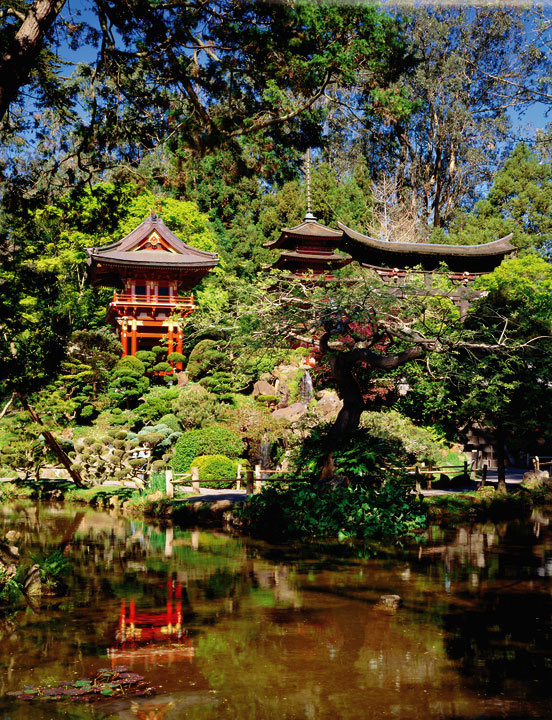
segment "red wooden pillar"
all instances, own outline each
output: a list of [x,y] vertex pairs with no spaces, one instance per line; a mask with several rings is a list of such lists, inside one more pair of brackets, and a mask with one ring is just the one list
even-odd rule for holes
[[181,585],[178,581],[176,584],[176,625],[175,630],[178,638],[180,639],[182,636],[182,590]]
[[129,622],[130,628],[131,638],[134,639],[135,624],[135,601],[131,599],[129,609]]
[[169,320],[168,329],[168,355],[170,355],[174,350],[174,343],[173,326],[173,322]]
[[[177,347],[176,352],[182,354],[183,350],[183,333],[182,329],[179,325],[177,331]],[[178,362],[175,367],[179,370],[182,370],[182,362]]]
[[173,630],[173,606],[172,602],[173,598],[173,585],[172,580],[167,581],[168,591],[167,614],[167,626],[168,634],[172,636]]
[[137,347],[137,326],[136,321],[134,318],[132,322],[131,341],[131,355],[134,356],[136,355]]
[[122,357],[125,357],[128,353],[128,340],[127,323],[123,318],[121,326],[121,337],[122,353]]

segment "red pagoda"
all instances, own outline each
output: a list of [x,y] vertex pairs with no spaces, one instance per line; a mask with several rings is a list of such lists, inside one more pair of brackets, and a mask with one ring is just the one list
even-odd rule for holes
[[349,264],[352,260],[351,255],[336,252],[343,235],[342,231],[333,229],[318,223],[316,218],[308,211],[303,222],[296,227],[283,229],[278,239],[264,244],[264,248],[283,249],[279,257],[269,268],[274,269],[282,269],[287,270],[298,276],[321,276],[330,279],[334,270]]
[[116,287],[108,312],[108,318],[117,329],[122,347],[122,355],[135,355],[138,349],[149,349],[167,337],[168,353],[181,352],[183,338],[181,320],[195,310],[193,294],[180,294],[189,291],[219,262],[216,254],[199,250],[187,245],[166,227],[160,217],[153,213],[123,239],[104,247],[87,249],[90,280],[95,287]]

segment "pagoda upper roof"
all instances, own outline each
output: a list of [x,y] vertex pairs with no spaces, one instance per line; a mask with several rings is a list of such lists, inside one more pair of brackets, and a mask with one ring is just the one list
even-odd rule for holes
[[153,213],[141,223],[141,224],[120,240],[103,247],[87,248],[88,262],[93,282],[97,280],[103,269],[108,269],[112,272],[117,268],[163,268],[174,271],[197,271],[204,270],[203,274],[217,265],[219,261],[216,253],[207,252],[191,247],[178,238],[163,222],[160,217]]
[[472,245],[456,245],[420,243],[389,242],[370,237],[349,228],[342,223],[337,223],[343,234],[343,240],[339,247],[350,252],[361,264],[376,267],[400,268],[411,267],[420,264],[427,270],[436,269],[442,261],[451,269],[472,272],[488,272],[500,264],[505,255],[517,249],[511,244],[512,234],[488,243]]
[[321,224],[313,217],[307,216],[302,223],[292,228],[286,228],[282,229],[280,237],[273,241],[265,243],[263,247],[272,248],[277,248],[289,246],[296,243],[298,239],[319,240],[325,244],[332,240],[336,247],[343,234],[341,230],[336,230]]

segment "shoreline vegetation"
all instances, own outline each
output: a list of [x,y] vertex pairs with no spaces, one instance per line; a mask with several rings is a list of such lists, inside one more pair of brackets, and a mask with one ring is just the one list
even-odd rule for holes
[[[225,530],[274,540],[329,539],[347,540],[375,538],[391,541],[413,538],[430,524],[449,526],[485,521],[501,521],[526,518],[552,503],[552,490],[544,486],[537,487],[521,484],[506,495],[499,493],[491,486],[472,491],[418,497],[389,483],[387,493],[370,489],[370,497],[366,498],[367,489],[347,487],[347,493],[352,499],[346,509],[350,520],[348,527],[337,527],[336,520],[340,520],[339,507],[343,502],[342,488],[331,488],[322,492],[314,483],[305,482],[302,488],[293,490],[293,497],[303,499],[290,505],[289,498],[292,494],[275,485],[267,484],[260,493],[247,497],[244,502],[234,502],[226,498],[205,500],[201,495],[187,493],[168,500],[161,491],[142,490],[112,486],[98,486],[81,489],[66,481],[46,481],[22,483],[4,482],[0,484],[0,501],[4,503],[19,501],[67,502],[102,509],[109,509],[133,516],[173,521],[184,526],[220,527]],[[405,497],[408,503],[397,510],[393,503],[404,503]],[[300,523],[294,516],[295,511],[301,514]],[[370,499],[370,504],[361,502]]]

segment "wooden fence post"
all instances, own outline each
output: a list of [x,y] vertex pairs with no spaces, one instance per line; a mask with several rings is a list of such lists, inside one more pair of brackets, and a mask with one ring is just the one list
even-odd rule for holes
[[200,494],[199,474],[199,468],[195,466],[191,468],[192,482],[192,486],[193,492]]
[[254,491],[253,486],[253,478],[254,474],[252,470],[247,470],[246,473],[246,494],[248,495],[253,494]]
[[171,500],[174,496],[173,475],[172,469],[166,469],[165,475],[166,483],[166,497]]
[[241,489],[241,471],[242,467],[241,464],[238,464],[237,469],[236,487],[237,491]]
[[256,466],[255,464],[255,480],[256,478],[255,486],[255,490],[257,493],[261,492],[262,488],[261,478],[262,478],[261,468],[261,464],[257,464]]
[[533,463],[535,473],[540,471],[540,460],[538,456],[535,456],[533,459]]
[[432,479],[433,463],[429,463],[428,468],[429,474],[428,472],[426,484],[426,489],[430,490],[432,487]]
[[417,467],[416,465],[415,472],[415,487],[416,495],[419,496],[421,492],[420,474],[418,465]]
[[487,475],[487,471],[488,467],[487,464],[483,464],[481,479],[479,484],[479,488],[485,487],[486,485]]

